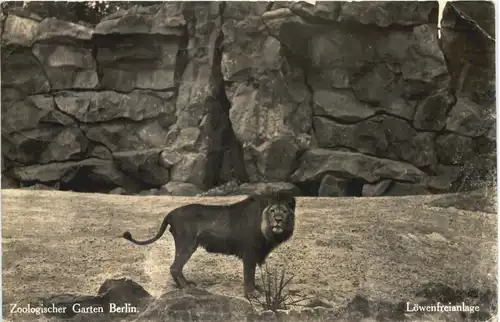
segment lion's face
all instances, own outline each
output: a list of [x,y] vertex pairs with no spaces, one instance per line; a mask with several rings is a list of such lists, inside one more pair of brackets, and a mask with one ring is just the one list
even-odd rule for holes
[[270,227],[273,233],[278,234],[283,232],[287,226],[291,215],[291,211],[286,204],[274,204],[269,206],[267,210],[267,214],[269,222]]
[[275,203],[268,206],[263,210],[262,231],[264,235],[268,238],[274,237],[278,237],[281,235],[287,235],[293,232],[295,215],[294,214],[294,207],[287,203]]

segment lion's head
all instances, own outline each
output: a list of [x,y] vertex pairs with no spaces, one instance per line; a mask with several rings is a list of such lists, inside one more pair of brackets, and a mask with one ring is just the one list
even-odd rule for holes
[[276,241],[282,241],[288,239],[293,233],[295,222],[295,197],[283,197],[281,198],[273,198],[267,206],[263,209],[262,213],[261,230],[266,239]]

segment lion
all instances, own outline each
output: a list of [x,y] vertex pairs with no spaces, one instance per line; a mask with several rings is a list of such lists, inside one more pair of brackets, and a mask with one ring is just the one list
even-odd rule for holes
[[179,288],[184,288],[197,284],[185,278],[182,271],[185,265],[199,246],[205,248],[208,252],[235,256],[241,259],[243,263],[243,280],[244,294],[247,298],[256,295],[263,290],[255,284],[255,275],[256,265],[262,265],[272,250],[292,237],[295,225],[295,209],[296,201],[293,196],[280,193],[273,193],[265,195],[252,195],[241,201],[227,205],[213,205],[191,204],[177,208],[166,215],[156,236],[148,240],[136,241],[128,231],[123,234],[124,238],[138,245],[145,245],[153,243],[161,237],[169,225],[175,244],[175,258],[170,268],[171,276]]

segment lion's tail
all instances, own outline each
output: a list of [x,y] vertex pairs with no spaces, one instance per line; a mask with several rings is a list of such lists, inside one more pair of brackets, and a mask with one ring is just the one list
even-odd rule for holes
[[129,231],[124,232],[122,236],[126,239],[135,244],[140,245],[145,245],[150,244],[161,238],[170,222],[170,214],[167,214],[164,219],[157,234],[153,238],[143,241],[139,241],[134,239]]

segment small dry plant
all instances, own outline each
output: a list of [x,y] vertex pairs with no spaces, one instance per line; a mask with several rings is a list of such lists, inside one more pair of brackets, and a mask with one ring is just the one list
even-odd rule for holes
[[295,276],[287,273],[285,267],[279,270],[275,267],[270,269],[265,264],[264,269],[260,268],[261,274],[261,279],[263,287],[263,294],[260,296],[250,296],[248,299],[253,308],[255,305],[263,310],[270,310],[275,312],[279,309],[286,310],[293,306],[301,306],[299,303],[308,299],[307,297],[301,296],[298,298],[294,298],[287,287]]

